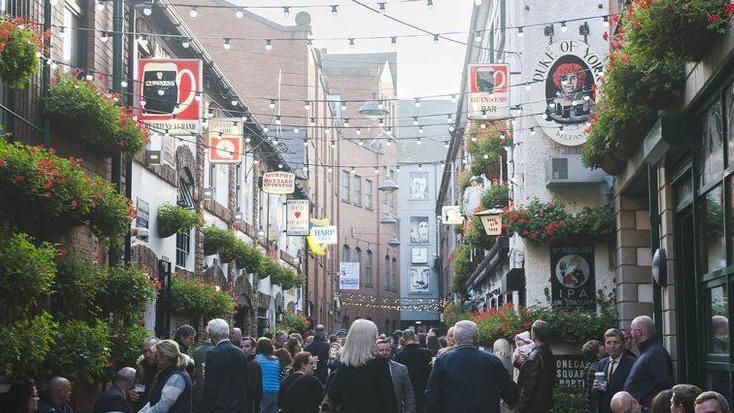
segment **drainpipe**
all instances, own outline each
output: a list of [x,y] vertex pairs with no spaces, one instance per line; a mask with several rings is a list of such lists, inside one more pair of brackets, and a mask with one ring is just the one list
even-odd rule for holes
[[[112,6],[113,14],[113,60],[112,64],[113,74],[113,89],[117,92],[121,91],[120,84],[123,66],[123,32],[123,0],[113,0]],[[111,180],[117,192],[122,193],[122,153],[116,153],[112,156],[111,163]],[[110,248],[108,255],[110,265],[115,265],[119,263],[120,257],[119,251],[115,248]],[[129,247],[125,246],[126,250]]]
[[[650,250],[653,255],[660,246],[660,220],[658,200],[658,184],[657,167],[652,165],[648,165],[648,185],[650,232]],[[656,330],[662,333],[663,320],[662,319],[662,299],[661,286],[652,278],[653,302],[653,318]]]

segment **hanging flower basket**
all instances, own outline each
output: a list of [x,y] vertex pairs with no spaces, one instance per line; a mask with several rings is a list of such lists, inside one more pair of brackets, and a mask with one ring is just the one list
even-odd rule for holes
[[202,221],[200,216],[194,211],[180,206],[166,203],[161,205],[158,210],[157,223],[159,237],[166,238],[178,233],[187,233],[192,228],[196,226],[201,225]]
[[49,89],[49,94],[44,99],[45,108],[54,123],[80,139],[82,143],[106,156],[109,156],[120,151],[128,157],[133,157],[149,143],[147,128],[133,116],[132,109],[118,106],[119,98],[118,94],[110,94],[100,89],[91,82],[78,80],[71,75],[79,73],[72,70],[72,74],[59,73]]
[[566,211],[563,204],[555,201],[543,202],[536,198],[522,206],[516,205],[511,208],[507,208],[503,215],[503,228],[506,235],[510,236],[516,233],[522,237],[534,242],[547,242],[590,239],[595,240],[606,239],[613,233],[615,222],[613,209],[609,206],[593,208],[587,207],[575,215]]
[[12,88],[19,89],[27,87],[30,83],[33,75],[37,73],[40,65],[38,55],[43,49],[43,43],[44,35],[38,24],[21,18],[5,18],[0,20],[0,79]]

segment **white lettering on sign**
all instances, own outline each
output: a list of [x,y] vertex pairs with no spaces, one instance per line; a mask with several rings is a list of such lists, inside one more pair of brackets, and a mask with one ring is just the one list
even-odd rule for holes
[[337,226],[322,226],[320,227],[311,227],[311,234],[316,242],[320,244],[334,245],[338,243]]

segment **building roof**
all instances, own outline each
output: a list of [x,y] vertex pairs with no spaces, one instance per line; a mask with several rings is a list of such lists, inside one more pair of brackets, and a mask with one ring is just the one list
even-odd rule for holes
[[322,66],[328,73],[329,69],[372,67],[375,65],[383,65],[387,60],[392,76],[393,86],[397,91],[397,52],[363,53],[349,53],[329,54],[326,49],[321,49]]
[[[398,163],[421,162],[437,162],[445,159],[447,150],[443,144],[452,139],[448,129],[447,115],[454,112],[457,104],[447,100],[422,100],[421,107],[416,108],[413,99],[410,100],[401,100],[397,101],[398,123],[398,137],[400,144],[398,148]],[[413,116],[419,117],[419,125],[413,125]],[[409,139],[421,137],[422,145],[417,145],[415,140]],[[418,126],[423,126],[424,133],[420,134],[418,130]]]

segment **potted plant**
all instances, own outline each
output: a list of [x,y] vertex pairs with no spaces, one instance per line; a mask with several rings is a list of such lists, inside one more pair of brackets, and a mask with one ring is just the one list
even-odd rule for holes
[[246,268],[251,273],[255,273],[260,272],[263,256],[257,249],[249,245],[240,239],[236,239],[233,246],[232,253],[238,269]]
[[166,238],[178,233],[187,233],[192,228],[196,226],[201,225],[202,221],[200,216],[194,211],[180,206],[168,203],[164,203],[159,207],[157,217],[157,223],[158,233],[161,238]]
[[44,35],[37,24],[31,21],[20,18],[1,18],[0,23],[0,78],[11,88],[20,89],[24,88],[30,84],[33,75],[37,73],[40,67],[38,54],[43,48]]

